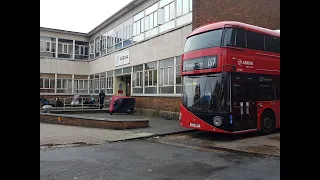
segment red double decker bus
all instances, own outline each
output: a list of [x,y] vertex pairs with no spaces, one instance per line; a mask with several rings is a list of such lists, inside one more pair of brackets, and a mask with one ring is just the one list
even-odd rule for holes
[[267,134],[280,127],[280,31],[272,30],[243,23],[231,21],[225,21],[209,24],[195,29],[187,38],[182,59],[181,74],[183,79],[182,100],[180,107],[180,122],[182,126],[195,129],[223,133],[243,133],[256,131],[260,131]]

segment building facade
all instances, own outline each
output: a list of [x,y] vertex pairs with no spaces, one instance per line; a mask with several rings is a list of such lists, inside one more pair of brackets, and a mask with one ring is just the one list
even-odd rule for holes
[[[221,16],[217,17],[212,15],[207,6],[212,7],[217,2],[222,1],[200,0],[134,0],[88,33],[81,33],[40,27],[40,94],[52,98],[58,96],[72,97],[75,93],[85,96],[96,95],[103,90],[109,97],[114,94],[132,96],[136,98],[136,106],[140,108],[153,109],[168,111],[178,111],[181,97],[181,90],[180,61],[186,37],[190,34],[193,28],[217,20],[240,20],[236,19],[225,19]],[[279,28],[279,21],[263,27]],[[267,2],[280,0],[257,0]],[[272,11],[268,16],[275,16]],[[278,18],[269,18],[273,20]],[[245,18],[242,22],[246,22]]]

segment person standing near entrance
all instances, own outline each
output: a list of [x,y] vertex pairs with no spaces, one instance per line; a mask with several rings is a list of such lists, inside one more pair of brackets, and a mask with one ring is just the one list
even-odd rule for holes
[[103,90],[101,90],[101,93],[100,91],[99,95],[100,109],[102,109],[104,105],[104,100],[106,95],[105,94]]

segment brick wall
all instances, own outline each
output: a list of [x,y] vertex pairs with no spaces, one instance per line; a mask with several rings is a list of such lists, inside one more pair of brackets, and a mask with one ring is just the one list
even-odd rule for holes
[[58,124],[66,125],[79,126],[109,129],[129,129],[140,128],[149,127],[149,122],[148,120],[142,121],[133,121],[135,120],[129,121],[115,121],[101,120],[85,119],[85,117],[64,117],[62,114],[61,116],[53,114],[41,114],[40,112],[40,122]]
[[150,109],[163,111],[167,111],[178,112],[179,110],[181,98],[177,97],[135,97],[136,99],[136,108]]
[[272,29],[280,29],[280,0],[193,0],[193,29],[206,24],[219,21],[237,21],[258,26],[267,28]]

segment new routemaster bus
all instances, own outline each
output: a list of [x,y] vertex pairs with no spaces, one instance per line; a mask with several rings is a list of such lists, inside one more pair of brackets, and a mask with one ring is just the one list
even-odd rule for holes
[[182,101],[180,105],[180,122],[182,126],[200,130],[232,134],[259,131],[267,134],[280,127],[280,31],[273,30],[233,21],[225,21],[209,24],[195,29],[187,38],[182,59],[181,73],[183,80],[182,97]]

